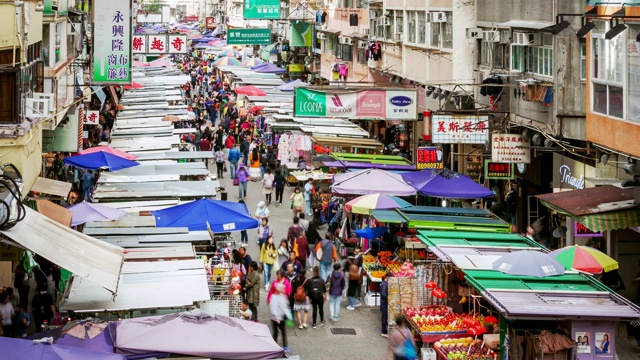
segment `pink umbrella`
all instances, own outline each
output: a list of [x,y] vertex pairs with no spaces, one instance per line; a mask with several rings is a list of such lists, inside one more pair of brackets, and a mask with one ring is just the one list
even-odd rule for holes
[[109,146],[98,146],[90,148],[82,150],[77,154],[83,155],[102,151],[124,158],[128,160],[135,160],[139,157],[136,155],[130,154],[126,152],[119,150],[113,148]]
[[132,62],[132,66],[135,67],[147,67],[150,65],[147,63],[134,60]]
[[239,94],[250,96],[266,96],[266,92],[252,85],[246,85],[248,86],[236,87],[234,90],[235,93],[241,95]]
[[170,61],[163,59],[156,59],[158,60],[151,61],[149,64],[149,66],[154,66],[165,67],[173,65],[174,64]]

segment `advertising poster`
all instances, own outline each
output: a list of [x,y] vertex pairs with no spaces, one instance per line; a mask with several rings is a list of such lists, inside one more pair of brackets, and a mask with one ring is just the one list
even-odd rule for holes
[[577,353],[582,354],[590,354],[591,352],[591,333],[589,332],[575,332],[575,335],[574,340],[576,343]]
[[607,332],[595,332],[595,353],[603,355],[612,355],[613,351],[611,343],[610,334]]

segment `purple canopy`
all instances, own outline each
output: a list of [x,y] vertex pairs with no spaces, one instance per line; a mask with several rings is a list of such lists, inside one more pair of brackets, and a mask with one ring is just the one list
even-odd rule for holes
[[268,63],[263,66],[257,69],[254,69],[255,72],[260,73],[281,74],[287,71],[273,64],[269,63]]
[[72,213],[72,226],[74,226],[88,222],[103,221],[111,221],[120,219],[122,216],[126,215],[126,212],[122,210],[103,205],[84,202],[68,207],[68,208]]
[[128,356],[142,353],[155,352],[160,352],[209,358],[238,359],[261,359],[278,358],[284,355],[282,348],[275,343],[267,326],[263,324],[221,316],[215,316],[207,314],[199,310],[195,310],[190,312],[121,320],[117,323],[115,341],[117,352]]
[[251,67],[252,71],[253,69],[254,71],[264,67],[268,65],[270,63],[264,63]]
[[354,172],[339,174],[334,176],[332,188],[334,193],[339,194],[369,194],[378,193],[397,196],[411,196],[416,194],[416,190],[407,184],[400,175],[383,170],[377,169],[367,169]]
[[402,177],[406,183],[410,185],[421,193],[427,196],[460,199],[473,199],[489,197],[495,195],[492,191],[477,183],[467,176],[447,169],[443,170],[424,170],[402,174]]
[[86,349],[45,343],[34,344],[33,341],[6,337],[0,337],[0,345],[1,353],[0,358],[4,359],[19,360],[84,360],[88,359],[95,360],[125,360],[124,356],[119,354],[95,351]]

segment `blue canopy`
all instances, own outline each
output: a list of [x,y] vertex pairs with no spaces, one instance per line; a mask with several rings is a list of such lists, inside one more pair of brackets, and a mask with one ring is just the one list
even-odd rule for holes
[[128,160],[119,156],[103,151],[96,152],[64,158],[63,162],[68,165],[86,169],[95,170],[102,168],[107,168],[111,171],[115,171],[140,165],[139,163],[134,161]]
[[151,212],[155,219],[157,227],[187,227],[190,231],[203,230],[207,230],[207,221],[212,229],[211,230],[215,233],[238,231],[250,229],[258,227],[258,221],[251,216],[245,204],[231,202],[218,200],[204,199],[200,199],[188,203],[179,205],[164,209]]
[[387,227],[377,227],[373,228],[369,227],[367,228],[363,228],[355,231],[354,233],[359,236],[363,238],[370,239],[374,239],[379,237],[383,235],[387,232]]
[[281,74],[287,71],[275,65],[270,63],[266,63],[265,65],[260,67],[261,68],[254,69],[255,72],[260,73]]
[[455,172],[447,169],[441,170],[427,170],[405,173],[401,175],[405,182],[421,193],[427,196],[460,199],[473,199],[489,197],[495,195],[492,191],[477,183],[467,176]]
[[34,344],[32,341],[21,339],[4,337],[0,337],[0,349],[2,349],[2,359],[23,360],[84,360],[88,359],[97,360],[127,360],[124,356],[119,354],[95,351],[84,349],[45,343]]

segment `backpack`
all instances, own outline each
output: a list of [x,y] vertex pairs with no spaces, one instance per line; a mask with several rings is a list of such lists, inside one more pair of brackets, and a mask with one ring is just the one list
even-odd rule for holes
[[296,257],[296,259],[299,255],[298,248],[297,237],[295,237],[292,246],[292,252],[295,253]]
[[272,167],[273,168],[275,168],[277,161],[275,155],[272,153],[270,153],[268,157],[268,165]]
[[325,286],[321,285],[318,280],[322,280],[320,279],[312,279],[312,285],[309,293],[309,297],[313,299],[320,299],[322,298],[324,294]]
[[319,249],[316,252],[316,259],[319,261],[321,261],[323,256],[323,251],[322,244]]
[[305,284],[307,280],[305,278],[305,280],[302,284],[297,287],[295,292],[294,297],[295,301],[301,302],[305,302],[306,300],[306,293],[304,287]]

